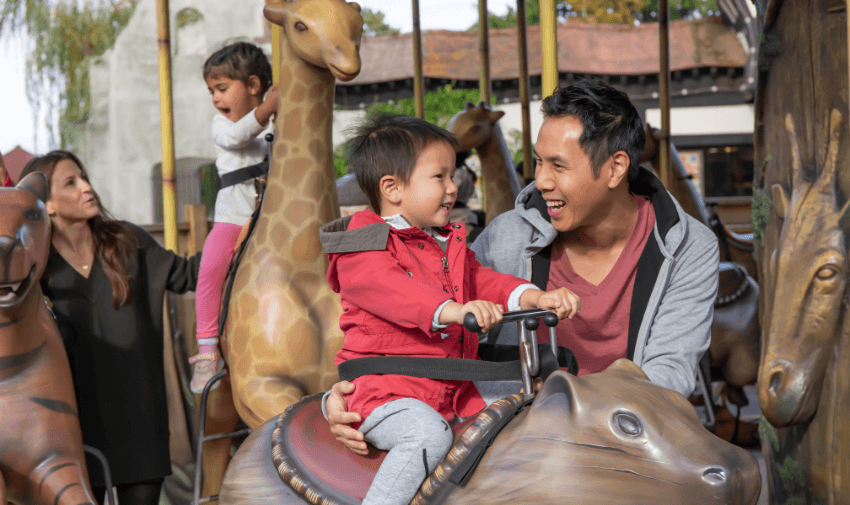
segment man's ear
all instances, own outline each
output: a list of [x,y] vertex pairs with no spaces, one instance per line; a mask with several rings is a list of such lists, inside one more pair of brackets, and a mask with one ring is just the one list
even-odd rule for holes
[[396,177],[392,175],[386,175],[379,180],[379,187],[381,198],[395,205],[399,204],[401,200],[401,187],[400,180]]
[[609,162],[610,164],[610,172],[607,174],[609,178],[608,183],[609,189],[613,189],[620,185],[621,182],[628,179],[628,172],[630,164],[630,157],[623,151],[619,151],[614,154]]

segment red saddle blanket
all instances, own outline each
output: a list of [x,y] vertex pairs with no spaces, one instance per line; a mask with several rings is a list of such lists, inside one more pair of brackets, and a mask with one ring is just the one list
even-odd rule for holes
[[[296,491],[303,494],[315,493],[344,504],[358,504],[363,500],[387,452],[372,448],[369,456],[360,456],[351,451],[335,439],[321,411],[321,394],[306,398],[294,405],[278,419],[272,438],[274,462],[284,480]],[[473,421],[474,417],[452,427],[456,440],[466,427]]]

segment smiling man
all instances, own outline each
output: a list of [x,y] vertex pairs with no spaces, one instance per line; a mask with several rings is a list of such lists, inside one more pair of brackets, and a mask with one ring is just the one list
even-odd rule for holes
[[[714,299],[717,291],[718,245],[712,232],[685,212],[654,175],[638,165],[645,142],[643,122],[627,95],[599,81],[586,80],[558,90],[543,101],[544,121],[539,131],[535,148],[537,160],[535,182],[519,194],[515,209],[495,218],[471,247],[483,265],[529,280],[541,288],[566,287],[580,296],[581,309],[576,317],[561,322],[557,329],[559,344],[574,351],[582,374],[601,371],[617,359],[626,357],[638,364],[654,383],[688,395],[694,390],[697,363],[709,344]],[[498,338],[499,343],[516,343],[516,328],[506,324]]]

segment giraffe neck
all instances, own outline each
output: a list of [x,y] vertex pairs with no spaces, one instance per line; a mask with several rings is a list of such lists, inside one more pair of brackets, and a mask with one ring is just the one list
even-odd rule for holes
[[304,255],[297,250],[309,242],[311,250],[318,246],[318,227],[339,217],[339,213],[333,171],[332,148],[332,118],[335,77],[327,70],[308,63],[293,53],[285,37],[281,44],[281,64],[279,90],[280,95],[279,106],[275,121],[275,139],[263,208],[256,224],[274,233],[285,232],[293,239],[285,241],[284,249],[276,251],[277,255],[295,260]]

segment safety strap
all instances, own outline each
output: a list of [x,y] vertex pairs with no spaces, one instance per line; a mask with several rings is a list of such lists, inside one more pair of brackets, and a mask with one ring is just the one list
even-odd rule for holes
[[222,189],[268,174],[269,170],[269,163],[268,156],[266,156],[263,162],[257,164],[244,167],[224,174],[220,177]]
[[[350,381],[363,375],[386,374],[445,380],[484,381],[498,381],[521,380],[520,361],[515,359],[519,356],[519,346],[479,344],[479,356],[482,360],[450,358],[438,358],[395,356],[385,356],[349,359],[338,366],[340,380]],[[545,380],[550,374],[562,367],[575,374],[579,370],[572,351],[559,346],[559,360],[553,354],[549,345],[541,343],[538,347],[540,359],[540,377]]]

